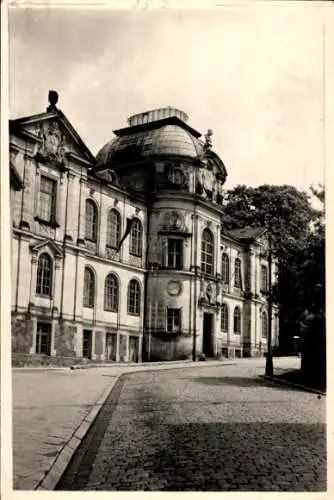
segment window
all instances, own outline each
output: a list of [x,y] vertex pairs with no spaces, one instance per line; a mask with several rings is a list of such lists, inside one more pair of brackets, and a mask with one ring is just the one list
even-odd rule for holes
[[235,267],[234,286],[235,288],[242,289],[242,285],[241,266],[241,260],[238,258],[236,258],[235,261]]
[[50,355],[51,349],[51,324],[45,323],[37,323],[36,342],[36,354],[43,354]]
[[91,200],[86,200],[85,221],[85,238],[91,241],[96,242],[97,238],[97,208],[95,203]]
[[112,208],[109,212],[108,216],[107,227],[107,245],[108,247],[117,248],[118,245],[120,240],[121,223],[121,219],[120,215],[118,211]]
[[104,299],[104,309],[108,311],[117,312],[118,310],[118,291],[119,289],[118,284],[118,280],[116,276],[110,273],[106,278],[105,282]]
[[168,308],[167,311],[167,332],[171,333],[180,332],[181,328],[181,309],[176,309]]
[[213,245],[213,238],[212,234],[209,229],[205,229],[202,234],[201,255],[201,270],[206,274],[213,275],[213,256],[214,252]]
[[176,269],[182,269],[183,265],[183,240],[179,239],[168,239],[168,247],[167,262],[167,266]]
[[42,295],[51,297],[52,291],[52,258],[46,253],[42,253],[38,260],[37,270],[37,274],[36,293]]
[[54,222],[56,213],[56,191],[57,183],[56,181],[43,176],[41,176],[40,185],[39,215],[40,219],[47,222]]
[[130,254],[140,257],[141,257],[142,253],[142,226],[141,222],[137,219],[134,219],[131,230],[130,237]]
[[234,334],[240,334],[241,332],[241,314],[240,309],[237,305],[234,310],[234,324],[233,328]]
[[262,336],[263,338],[267,338],[268,334],[268,321],[267,314],[264,310],[261,315],[262,332]]
[[265,291],[264,292],[268,290],[268,271],[266,266],[262,265],[261,268],[261,291]]
[[130,314],[139,315],[140,313],[140,286],[138,281],[134,279],[130,281],[128,288],[128,313]]
[[94,307],[95,299],[95,278],[92,270],[86,267],[85,269],[84,276],[84,292],[83,303],[84,307],[90,307],[90,308]]
[[221,331],[226,332],[228,332],[228,308],[227,304],[223,304],[221,310]]
[[229,277],[230,273],[229,268],[229,258],[227,254],[225,252],[222,256],[222,280],[224,284],[229,284]]

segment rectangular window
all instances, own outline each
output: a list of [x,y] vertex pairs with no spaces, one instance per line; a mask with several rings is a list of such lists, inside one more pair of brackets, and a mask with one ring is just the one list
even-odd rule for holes
[[268,289],[268,274],[267,267],[265,266],[261,266],[261,290],[262,292],[266,292]]
[[167,265],[167,267],[169,267],[175,269],[182,269],[183,265],[183,241],[180,239],[168,239]]
[[51,339],[51,324],[47,323],[37,323],[36,342],[36,354],[43,354],[50,355]]
[[168,308],[167,311],[167,332],[171,333],[180,332],[181,330],[181,309],[176,309]]
[[57,183],[56,181],[43,176],[41,176],[40,185],[40,193],[39,216],[41,220],[48,222],[54,222],[56,213],[56,191]]

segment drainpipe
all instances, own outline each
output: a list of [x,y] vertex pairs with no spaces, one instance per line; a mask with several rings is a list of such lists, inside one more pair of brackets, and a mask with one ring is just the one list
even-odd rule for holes
[[195,208],[194,215],[194,231],[193,233],[195,238],[194,249],[194,266],[195,272],[194,295],[194,315],[193,338],[193,351],[192,356],[194,363],[196,360],[196,342],[197,320],[197,268],[196,263],[197,265],[197,259],[198,237],[198,216]]
[[[150,225],[152,207],[152,203],[149,199],[147,206],[147,214],[146,237],[146,245],[145,266],[145,270],[146,268],[144,279],[144,304],[143,323],[143,327],[142,350],[142,362],[145,357],[145,343],[146,337],[148,316],[149,312],[148,303],[148,272],[149,274],[148,265],[148,252],[149,248],[148,241],[149,243]],[[149,344],[149,350],[147,358],[150,359],[150,351],[151,347]],[[151,333],[149,331],[149,336]]]

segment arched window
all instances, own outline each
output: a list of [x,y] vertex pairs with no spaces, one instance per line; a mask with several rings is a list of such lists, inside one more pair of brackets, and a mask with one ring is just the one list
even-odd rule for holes
[[262,264],[261,269],[261,291],[267,291],[268,289],[268,271],[266,266]]
[[107,245],[108,247],[117,248],[118,245],[120,240],[121,223],[121,219],[120,215],[118,211],[112,208],[109,212],[108,216],[107,227]]
[[263,338],[267,338],[268,334],[268,319],[267,314],[264,310],[261,315],[262,332],[262,336]]
[[225,253],[223,253],[222,258],[222,280],[224,284],[229,284],[229,278],[230,274],[229,267],[229,258],[227,254]]
[[52,268],[53,266],[51,257],[46,253],[42,253],[38,259],[37,272],[36,293],[42,295],[51,297],[52,293]]
[[118,284],[118,280],[116,276],[110,273],[106,278],[105,282],[104,297],[104,309],[108,311],[117,312],[118,310],[119,288]]
[[237,305],[234,310],[234,315],[233,330],[234,334],[240,334],[241,332],[241,314],[240,309]]
[[202,233],[201,254],[201,271],[212,276],[213,272],[213,265],[214,251],[213,236],[210,230],[206,228]]
[[138,315],[140,314],[140,287],[139,283],[136,279],[132,279],[129,284],[128,289],[128,305],[127,309],[129,314]]
[[234,280],[234,287],[240,289],[242,289],[242,284],[241,265],[241,260],[238,258],[236,258],[235,261]]
[[142,232],[143,234],[142,225],[139,219],[134,219],[131,230],[130,235],[130,254],[140,257],[142,256]]
[[226,332],[228,332],[228,307],[226,303],[222,304],[221,313],[221,331]]
[[93,271],[90,268],[86,267],[84,273],[84,290],[83,303],[84,307],[90,307],[90,308],[94,307],[95,299],[95,279]]
[[95,203],[91,200],[86,200],[85,219],[85,238],[91,241],[96,242],[97,240],[97,208]]

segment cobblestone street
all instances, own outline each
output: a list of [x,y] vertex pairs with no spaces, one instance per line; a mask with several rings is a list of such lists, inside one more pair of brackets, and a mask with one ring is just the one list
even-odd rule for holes
[[325,398],[293,388],[273,384],[258,377],[263,368],[254,364],[230,365],[122,375],[90,431],[82,443],[58,486],[61,490],[106,490],[207,491],[222,490],[259,491],[326,491],[326,453]]

